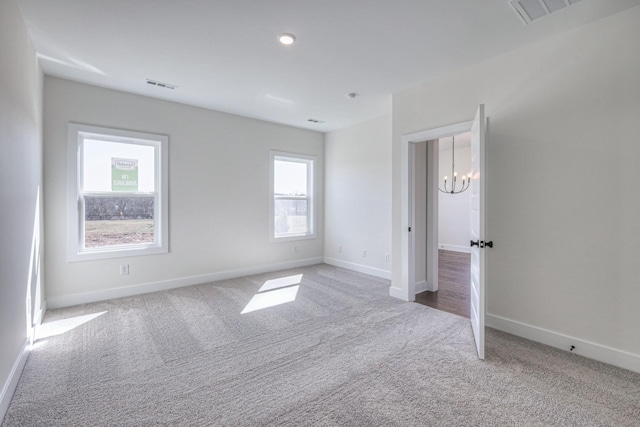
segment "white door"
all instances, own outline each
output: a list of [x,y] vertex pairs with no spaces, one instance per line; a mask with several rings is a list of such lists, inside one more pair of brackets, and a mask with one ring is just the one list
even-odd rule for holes
[[485,245],[484,238],[485,229],[484,218],[484,158],[486,122],[484,112],[484,105],[480,104],[471,129],[471,182],[470,186],[471,196],[471,257],[470,292],[470,318],[479,358],[484,360],[485,334],[485,298],[484,263],[484,249]]

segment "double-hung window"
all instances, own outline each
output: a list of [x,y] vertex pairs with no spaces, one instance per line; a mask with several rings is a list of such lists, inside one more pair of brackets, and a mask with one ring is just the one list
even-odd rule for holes
[[270,160],[271,166],[271,239],[275,241],[314,238],[315,234],[314,168],[315,157],[297,154],[275,152],[271,152]]
[[75,261],[163,253],[168,252],[168,237],[167,150],[168,140],[167,136],[73,124],[69,124],[68,193],[68,260]]

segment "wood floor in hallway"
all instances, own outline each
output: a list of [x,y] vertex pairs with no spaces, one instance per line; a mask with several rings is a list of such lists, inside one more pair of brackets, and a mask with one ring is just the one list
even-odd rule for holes
[[444,250],[439,250],[438,261],[438,286],[439,290],[435,292],[426,291],[416,295],[415,302],[464,317],[470,318],[470,254]]

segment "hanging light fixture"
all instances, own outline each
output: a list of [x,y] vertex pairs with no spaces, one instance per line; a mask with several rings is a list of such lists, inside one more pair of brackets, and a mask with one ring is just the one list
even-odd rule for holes
[[452,180],[450,189],[447,188],[447,176],[444,177],[444,189],[439,187],[440,192],[452,194],[457,194],[461,193],[465,191],[469,188],[471,178],[471,174],[462,177],[462,187],[459,189],[457,189],[458,184],[457,179],[457,172],[455,172],[455,136],[452,136]]

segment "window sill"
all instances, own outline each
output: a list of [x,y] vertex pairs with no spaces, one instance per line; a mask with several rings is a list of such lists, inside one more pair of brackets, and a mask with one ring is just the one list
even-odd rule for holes
[[143,247],[137,246],[137,247],[90,251],[77,253],[68,253],[68,262],[74,262],[96,260],[101,260],[119,258],[150,255],[168,253],[168,248],[164,247]]
[[311,240],[316,238],[316,234],[307,234],[303,235],[298,235],[286,236],[276,237],[272,236],[269,241],[273,243],[278,242],[294,241],[301,240]]

